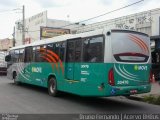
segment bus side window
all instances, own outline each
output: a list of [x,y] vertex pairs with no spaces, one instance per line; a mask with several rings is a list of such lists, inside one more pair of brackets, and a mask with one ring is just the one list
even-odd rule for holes
[[14,63],[14,50],[12,50],[8,53],[11,55],[11,63]]
[[25,57],[24,62],[32,62],[32,47],[26,47],[25,50]]
[[82,40],[78,40],[76,41],[75,42],[75,62],[81,62],[81,58],[82,46]]
[[33,57],[32,61],[35,62],[35,53],[36,47],[33,47],[32,50],[32,57],[33,55],[32,59]]
[[48,62],[46,58],[46,45],[41,45],[39,51],[38,49],[39,53],[39,61],[42,62]]
[[55,54],[59,56],[60,43],[54,43],[53,46],[53,50],[52,50]]
[[43,45],[35,47],[35,51],[34,54],[35,52],[34,59],[35,57],[35,62],[46,62],[46,58],[45,60],[46,54],[46,49],[45,45]]
[[39,54],[40,46],[36,46],[38,47],[35,47],[35,62],[39,62],[40,61],[39,58]]
[[67,60],[66,58],[67,62],[74,62],[74,56],[75,58],[74,53],[74,41],[70,41],[66,44],[68,44],[67,47]]
[[81,62],[81,58],[82,48],[82,39],[80,38],[74,38],[76,39],[71,39],[67,41],[67,48],[66,61],[69,62]]
[[20,49],[19,56],[19,60],[20,62],[24,62],[24,49]]
[[19,62],[19,49],[18,49],[14,51],[15,55],[14,53],[14,62]]
[[83,45],[83,60],[84,62],[88,62],[90,60],[91,56],[91,52],[89,48],[89,39],[85,39]]
[[59,48],[60,46],[59,54],[59,58],[60,56],[61,61],[64,61],[65,51],[66,46],[66,42],[61,42]]
[[104,50],[103,43],[104,45],[103,40],[104,42],[103,37],[104,36],[94,36],[96,37],[92,37],[84,39],[83,48],[83,61],[86,62],[102,62],[104,57],[103,58],[104,54],[103,56],[104,52]]
[[51,43],[53,44],[48,44],[47,47],[47,52],[48,56],[51,56],[53,58],[51,59],[50,57],[50,59],[53,63],[55,60],[55,62],[59,60],[57,58],[56,60],[55,53],[58,57],[59,55],[59,50],[60,46],[59,48],[60,44],[58,43]]

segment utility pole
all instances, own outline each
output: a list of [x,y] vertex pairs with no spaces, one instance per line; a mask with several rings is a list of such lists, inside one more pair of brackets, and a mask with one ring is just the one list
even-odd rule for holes
[[22,43],[24,46],[25,42],[25,6],[23,4],[22,15]]
[[14,25],[13,34],[13,47],[15,47],[16,40],[15,39],[15,27]]

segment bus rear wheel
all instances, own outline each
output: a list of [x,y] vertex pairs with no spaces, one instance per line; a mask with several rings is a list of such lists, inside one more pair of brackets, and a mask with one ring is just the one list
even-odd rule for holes
[[48,92],[50,96],[56,97],[58,94],[57,87],[57,83],[55,78],[54,77],[50,77],[52,78],[49,78],[48,87]]

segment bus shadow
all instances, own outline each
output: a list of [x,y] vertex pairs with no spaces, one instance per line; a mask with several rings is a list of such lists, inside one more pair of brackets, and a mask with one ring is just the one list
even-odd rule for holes
[[35,85],[25,84],[26,83],[14,84],[13,82],[11,83],[7,83],[15,87],[20,88],[26,89],[30,91],[34,91],[40,93],[47,94],[48,92],[46,88],[40,87]]
[[61,99],[69,101],[73,103],[78,103],[91,108],[96,109],[96,111],[102,112],[107,111],[107,113],[111,112],[111,113],[115,112],[120,113],[118,112],[123,112],[123,110],[126,114],[126,111],[137,111],[138,108],[138,110],[143,109],[143,107],[139,105],[129,102],[127,101],[132,101],[128,99],[123,97],[122,98],[118,97],[83,97],[75,95],[63,93],[62,94],[60,97]]
[[58,100],[62,102],[63,104],[63,101],[76,104],[88,107],[94,109],[100,113],[107,111],[107,113],[111,113],[115,112],[119,113],[120,112],[122,113],[127,111],[132,113],[133,111],[136,112],[137,110],[140,111],[142,110],[142,112],[145,111],[143,107],[139,104],[134,103],[133,100],[130,100],[126,98],[122,97],[123,98],[117,97],[83,97],[76,95],[71,94],[62,92],[60,92],[59,96],[55,98],[48,95],[48,91],[47,88],[43,88],[38,86],[30,85],[26,84],[16,85],[13,83],[9,83],[10,85],[25,89],[26,89],[32,92],[32,91],[36,92],[40,94],[44,94],[46,97],[46,99]]

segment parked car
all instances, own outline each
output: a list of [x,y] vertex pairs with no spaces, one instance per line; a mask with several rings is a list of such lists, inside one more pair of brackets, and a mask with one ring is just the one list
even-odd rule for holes
[[0,75],[6,75],[7,73],[7,62],[5,62],[5,56],[9,53],[6,51],[0,51]]

